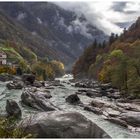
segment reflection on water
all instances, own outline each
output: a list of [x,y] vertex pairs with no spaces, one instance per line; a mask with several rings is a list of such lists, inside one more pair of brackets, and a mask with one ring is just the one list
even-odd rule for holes
[[[65,87],[66,88],[58,87],[58,86],[53,89],[51,89],[51,92],[52,98],[50,99],[53,104],[64,110],[69,111],[76,111],[81,113],[87,117],[89,119],[98,125],[105,130],[108,134],[114,138],[140,138],[140,133],[133,133],[126,129],[118,125],[116,125],[107,121],[105,121],[102,117],[95,114],[94,113],[83,110],[83,108],[78,106],[72,105],[69,104],[65,102],[65,98],[69,95],[74,93],[80,88],[76,88],[69,83],[69,80],[73,78],[72,77],[71,75],[66,75],[61,78],[57,78],[56,80],[60,80],[61,82]],[[13,99],[17,101],[20,106],[22,110],[22,112],[23,118],[33,113],[35,113],[38,111],[26,106],[24,106],[22,105],[20,99],[21,101],[20,97],[22,92],[22,90],[12,90],[10,91],[5,88],[5,83],[0,83],[0,101],[1,111],[4,110],[5,110],[6,100],[9,99]],[[82,95],[78,95],[83,103],[88,104],[92,99],[86,96]]]

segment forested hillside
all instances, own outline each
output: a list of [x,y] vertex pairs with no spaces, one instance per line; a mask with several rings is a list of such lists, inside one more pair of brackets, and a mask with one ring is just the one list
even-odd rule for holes
[[[36,73],[39,80],[46,79],[47,77],[51,77],[51,78],[62,74],[62,76],[64,72],[61,72],[56,74],[55,71],[56,71],[53,67],[54,64],[57,64],[53,62],[55,60],[57,62],[58,70],[59,68],[58,63],[63,64],[59,61],[59,60],[61,53],[57,52],[54,50],[48,47],[47,45],[40,37],[34,36],[28,31],[16,22],[9,17],[4,14],[6,13],[0,12],[0,50],[6,53],[7,55],[7,62],[10,63],[14,64],[19,65],[23,72],[31,72],[31,71]],[[7,66],[1,66],[0,71],[0,73],[10,73],[15,74],[15,70],[10,68],[7,68]],[[44,66],[43,68],[42,65],[50,68],[47,69],[46,71]],[[62,66],[62,71],[64,71],[64,66]],[[36,68],[38,65],[38,69]]]
[[140,97],[140,18],[137,19],[137,20],[128,30],[124,29],[124,31],[118,38],[118,35],[113,34],[111,35],[109,40],[107,43],[99,44],[95,40],[93,44],[86,49],[85,50],[82,56],[80,56],[78,60],[76,62],[73,68],[73,73],[76,79],[77,78],[81,78],[85,77],[97,79],[98,80],[102,83],[111,83],[114,87],[119,88],[122,94],[122,95],[127,96],[129,95],[133,97]]

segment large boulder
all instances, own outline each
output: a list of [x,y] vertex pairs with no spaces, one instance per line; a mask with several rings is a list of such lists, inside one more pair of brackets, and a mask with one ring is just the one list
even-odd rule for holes
[[22,89],[23,87],[23,82],[19,81],[13,81],[8,83],[7,84],[6,86],[9,90],[14,89]]
[[52,97],[51,96],[50,93],[45,92],[47,93],[45,93],[37,91],[33,91],[33,89],[25,89],[22,94],[21,97],[21,99],[22,103],[26,105],[42,111],[52,111],[56,109],[54,105],[47,99]]
[[18,126],[21,127],[27,131],[27,132],[37,136],[37,138],[110,138],[110,137],[105,131],[95,124],[86,118],[86,117],[79,113],[75,112],[66,112],[56,111],[47,113],[45,112],[39,113],[28,118],[21,122],[21,125]]
[[121,119],[125,121],[130,125],[137,127],[140,127],[140,112],[136,112],[130,111],[131,112],[123,113],[118,117]]
[[66,102],[73,104],[76,104],[81,103],[80,100],[80,99],[77,94],[71,94],[73,95],[69,95],[66,99]]
[[20,118],[22,114],[21,110],[19,106],[16,102],[17,101],[15,101],[11,99],[9,100],[7,100],[6,105],[6,109],[8,116],[11,116],[16,118]]
[[22,77],[23,82],[27,84],[33,84],[35,80],[35,75],[31,74],[23,74]]

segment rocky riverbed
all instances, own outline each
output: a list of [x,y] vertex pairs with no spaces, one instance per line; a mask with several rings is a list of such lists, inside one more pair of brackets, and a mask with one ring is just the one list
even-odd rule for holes
[[[139,100],[133,100],[125,99],[121,98],[118,90],[114,88],[109,84],[100,85],[97,81],[88,80],[74,81],[71,75],[68,75],[61,78],[58,78],[54,81],[50,81],[42,82],[34,81],[34,77],[27,78],[29,75],[24,76],[24,80],[18,77],[9,80],[13,81],[1,82],[0,85],[0,96],[1,116],[8,115],[6,116],[15,114],[15,115],[21,118],[21,122],[24,122],[24,128],[28,124],[28,120],[30,120],[29,131],[33,130],[38,133],[38,137],[51,137],[50,134],[55,134],[54,137],[59,137],[63,138],[70,137],[85,137],[108,138],[110,137],[115,138],[140,138],[140,104]],[[79,116],[79,119],[73,119],[78,116]],[[45,128],[49,132],[44,132]],[[16,108],[13,110],[9,108]],[[66,133],[59,133],[63,131]],[[87,129],[84,129],[85,125]],[[83,131],[79,130],[83,128]],[[19,107],[21,110],[20,112]]]

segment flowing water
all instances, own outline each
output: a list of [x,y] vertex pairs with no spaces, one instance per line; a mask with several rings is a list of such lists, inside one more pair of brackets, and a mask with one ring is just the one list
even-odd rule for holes
[[[120,126],[107,121],[102,118],[102,116],[99,116],[91,112],[85,110],[84,111],[82,107],[74,105],[71,105],[65,102],[65,98],[69,95],[75,93],[78,89],[82,89],[81,88],[77,88],[73,86],[73,84],[68,81],[73,78],[71,75],[68,75],[61,78],[57,78],[56,80],[60,80],[64,87],[54,87],[54,89],[51,89],[51,92],[52,98],[50,99],[52,103],[58,107],[63,110],[70,111],[76,111],[81,113],[89,119],[95,123],[103,129],[113,138],[140,138],[140,133],[136,133],[132,132],[129,130]],[[20,99],[21,101],[20,97],[22,92],[22,90],[7,90],[5,86],[7,84],[2,82],[0,84],[0,107],[1,115],[5,110],[6,100],[9,99],[14,99],[19,105],[22,111],[22,116],[23,118],[33,113],[37,113],[38,111],[26,106],[22,105]],[[86,104],[87,104],[93,99],[83,95],[78,95],[83,103]]]

